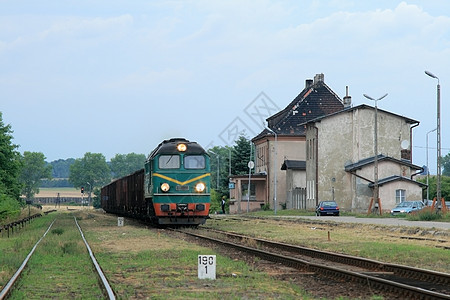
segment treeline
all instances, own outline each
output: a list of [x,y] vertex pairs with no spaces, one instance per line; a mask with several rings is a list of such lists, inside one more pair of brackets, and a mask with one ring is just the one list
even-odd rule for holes
[[[107,164],[111,172],[111,178],[119,178],[132,173],[144,167],[146,156],[143,154],[130,153],[128,154],[116,154]],[[43,188],[68,187],[74,187],[73,183],[70,180],[70,168],[77,160],[73,158],[69,158],[67,159],[60,159],[50,162],[51,163],[46,162],[46,165],[51,167],[52,173],[51,179],[41,179],[40,187]]]

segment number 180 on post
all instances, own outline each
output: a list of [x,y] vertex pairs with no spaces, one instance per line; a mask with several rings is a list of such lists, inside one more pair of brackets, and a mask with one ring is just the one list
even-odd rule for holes
[[216,255],[198,255],[198,278],[201,279],[216,279]]

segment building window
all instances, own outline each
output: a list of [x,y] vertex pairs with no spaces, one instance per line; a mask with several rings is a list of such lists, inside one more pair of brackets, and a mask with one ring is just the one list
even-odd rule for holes
[[[249,200],[248,195],[248,183],[242,183],[242,198],[240,199],[247,201]],[[250,186],[250,201],[255,201],[256,199],[256,187],[254,183],[251,183]]]
[[259,167],[264,167],[266,164],[266,146],[265,144],[262,146],[260,146],[256,148],[256,166]]
[[399,190],[396,190],[396,202],[397,204],[402,202],[406,201],[406,190],[401,189],[397,189]]

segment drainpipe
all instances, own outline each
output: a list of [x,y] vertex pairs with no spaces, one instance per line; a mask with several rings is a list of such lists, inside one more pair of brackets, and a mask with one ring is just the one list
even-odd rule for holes
[[315,180],[315,189],[316,203],[316,207],[319,203],[318,190],[318,170],[319,172],[318,165],[318,129],[314,124],[313,128],[315,129],[315,155],[315,165],[316,169]]
[[415,127],[419,126],[419,123],[421,122],[416,122],[416,124],[410,127],[410,145],[411,151],[410,149],[411,162],[412,164],[413,159],[413,155],[412,151],[413,147],[412,148],[413,142],[412,144],[413,140],[412,142],[413,136],[412,131]]

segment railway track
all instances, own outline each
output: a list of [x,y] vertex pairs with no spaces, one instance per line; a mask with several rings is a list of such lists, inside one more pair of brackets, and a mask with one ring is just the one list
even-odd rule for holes
[[[0,293],[0,300],[11,298],[17,299],[42,298],[100,298],[115,299],[115,295],[93,254],[75,217],[73,219],[61,217],[53,221],[44,234],[36,243],[19,268]],[[77,239],[82,241],[90,256],[83,254],[79,255],[78,250],[84,251],[73,241]]]
[[205,228],[195,232],[191,230],[181,230],[185,234],[237,249],[270,261],[275,262],[307,272],[311,272],[345,281],[357,282],[364,286],[401,296],[410,299],[450,299],[450,274],[392,264],[346,255],[317,250],[298,246],[281,243],[223,231]]

